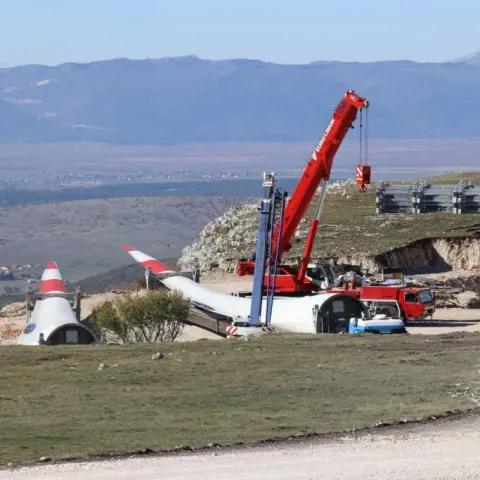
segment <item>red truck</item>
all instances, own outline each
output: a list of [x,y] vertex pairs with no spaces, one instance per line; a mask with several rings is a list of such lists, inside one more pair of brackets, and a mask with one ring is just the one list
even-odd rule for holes
[[405,322],[409,321],[422,320],[432,316],[435,310],[434,298],[431,292],[428,288],[423,288],[404,286],[363,286],[352,288],[338,287],[327,290],[333,293],[345,293],[353,295],[359,298],[365,305],[378,313],[382,313],[393,318],[402,318]]

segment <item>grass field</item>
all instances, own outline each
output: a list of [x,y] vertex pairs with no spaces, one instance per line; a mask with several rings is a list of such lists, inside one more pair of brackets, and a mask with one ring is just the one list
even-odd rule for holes
[[[198,445],[256,440],[305,432],[328,432],[371,425],[379,422],[419,417],[474,406],[479,376],[480,335],[363,337],[341,336],[290,336],[274,335],[248,341],[205,341],[157,346],[111,346],[35,348],[0,347],[0,465],[36,459],[45,456],[56,459],[102,453],[123,452],[146,448],[157,449],[182,445]],[[150,356],[161,349],[166,357],[155,362]],[[106,365],[102,371],[98,369],[100,362]]]

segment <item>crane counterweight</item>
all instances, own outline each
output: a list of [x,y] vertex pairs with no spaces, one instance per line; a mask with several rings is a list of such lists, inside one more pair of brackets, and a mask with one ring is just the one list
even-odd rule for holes
[[360,191],[363,192],[367,191],[367,185],[370,185],[371,175],[371,166],[368,164],[359,164],[356,168],[356,184],[360,186]]

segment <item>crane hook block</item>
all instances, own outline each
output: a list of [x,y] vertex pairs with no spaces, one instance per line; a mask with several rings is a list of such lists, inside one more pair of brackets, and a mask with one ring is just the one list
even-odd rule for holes
[[359,164],[356,168],[356,184],[360,186],[360,191],[364,193],[367,189],[366,185],[370,185],[371,181],[371,166],[368,164]]

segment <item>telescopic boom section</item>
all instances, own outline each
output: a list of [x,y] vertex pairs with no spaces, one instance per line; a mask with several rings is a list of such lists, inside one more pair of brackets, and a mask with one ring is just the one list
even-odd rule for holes
[[[305,168],[299,181],[285,209],[282,235],[279,244],[279,259],[291,248],[291,240],[297,230],[298,226],[313,198],[319,185],[322,180],[328,181],[330,177],[334,156],[356,118],[359,109],[368,108],[368,101],[356,94],[353,90],[349,90],[335,109],[331,120]],[[274,239],[278,238],[279,233],[277,228],[274,234]],[[277,242],[273,241],[272,249],[276,248]]]

